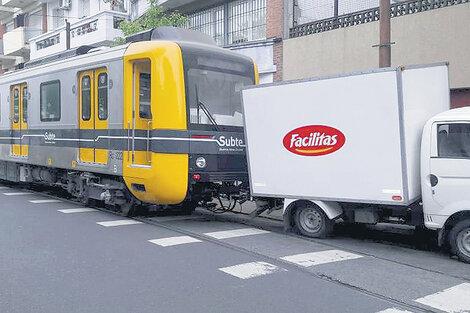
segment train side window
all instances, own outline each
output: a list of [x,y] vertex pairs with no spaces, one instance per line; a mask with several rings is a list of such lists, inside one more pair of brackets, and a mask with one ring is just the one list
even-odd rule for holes
[[61,113],[60,92],[60,81],[56,80],[56,81],[45,82],[40,84],[40,117],[41,121],[59,121]]
[[82,86],[81,90],[82,96],[82,118],[85,122],[86,121],[90,120],[91,116],[91,81],[90,76],[87,75],[82,77]]
[[28,98],[28,94],[27,87],[24,87],[23,90],[23,118],[23,122],[26,123],[27,123],[27,114]]
[[152,116],[151,111],[151,73],[140,73],[139,78],[139,117],[147,119],[151,119]]
[[137,96],[136,94],[136,100],[138,107],[134,108],[139,111],[139,117],[145,119],[152,119],[151,106],[151,64],[150,60],[137,61],[139,62],[134,63],[134,72],[135,92],[139,91]]
[[108,117],[108,77],[107,73],[102,73],[98,75],[98,118],[101,120],[106,120]]
[[13,115],[14,123],[18,123],[19,121],[19,90],[18,88],[14,88],[13,95],[14,93],[13,106],[14,113]]

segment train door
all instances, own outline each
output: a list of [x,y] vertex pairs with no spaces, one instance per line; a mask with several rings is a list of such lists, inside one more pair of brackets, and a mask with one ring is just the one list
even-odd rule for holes
[[11,151],[12,155],[26,157],[28,156],[28,146],[24,137],[27,129],[28,121],[27,109],[28,103],[28,95],[27,84],[22,84],[15,85],[11,87],[11,93],[10,97],[11,101],[11,128],[13,132],[13,137],[17,139],[16,143],[12,144]]
[[133,105],[132,109],[133,113],[132,123],[131,146],[131,164],[137,166],[151,166],[150,136],[152,125],[151,98],[151,65],[150,61],[142,60],[133,63]]
[[79,159],[82,162],[104,164],[108,163],[108,140],[100,138],[107,134],[108,126],[108,78],[106,69],[99,69],[81,72],[79,76],[79,116],[80,136]]

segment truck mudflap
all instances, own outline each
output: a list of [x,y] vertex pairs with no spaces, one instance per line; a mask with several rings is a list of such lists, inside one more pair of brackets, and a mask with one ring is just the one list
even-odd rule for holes
[[308,202],[312,203],[317,206],[325,213],[327,217],[331,220],[337,219],[339,217],[343,214],[343,210],[340,205],[336,202],[326,201],[320,201],[297,199],[284,199],[283,218],[284,223],[284,227],[286,231],[291,230],[293,226],[293,214],[296,208],[303,203]]

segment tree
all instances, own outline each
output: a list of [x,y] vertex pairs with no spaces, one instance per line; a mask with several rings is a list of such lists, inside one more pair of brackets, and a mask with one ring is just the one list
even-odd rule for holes
[[[176,11],[169,12],[165,11],[162,7],[158,5],[158,0],[148,0],[149,5],[149,9],[140,17],[134,21],[130,22],[124,21],[119,24],[119,29],[123,32],[124,36],[128,36],[132,34],[147,30],[152,29],[159,26],[173,26],[180,27],[184,25],[187,21],[187,17]],[[125,42],[124,38],[119,37],[115,39],[117,43],[121,43]]]

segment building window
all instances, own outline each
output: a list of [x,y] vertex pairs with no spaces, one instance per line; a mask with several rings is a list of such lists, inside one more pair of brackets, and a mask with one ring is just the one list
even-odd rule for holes
[[25,24],[27,27],[26,34],[25,32],[26,37],[26,41],[28,41],[32,38],[38,36],[42,34],[42,21],[43,17],[42,14],[42,10],[37,10],[39,11],[32,12],[25,16]]
[[194,13],[188,16],[189,20],[187,26],[188,28],[202,32],[212,36],[220,46],[240,43],[250,41],[258,40],[266,38],[266,0],[236,0],[223,5]]
[[88,17],[90,14],[90,0],[82,0],[81,3],[81,17]]
[[53,9],[54,15],[53,20],[53,24],[54,30],[59,28],[65,25],[64,12],[64,10],[60,9],[55,9],[54,11]]
[[59,121],[61,112],[60,103],[60,82],[56,80],[56,81],[47,82],[40,84],[40,117],[41,121]]
[[225,6],[219,6],[210,9],[191,14],[188,18],[188,28],[205,33],[213,37],[217,44],[221,46],[225,44],[225,35],[224,10]]
[[14,21],[12,21],[6,24],[6,32],[10,32],[10,31],[14,30]]

